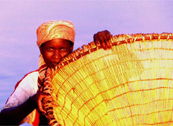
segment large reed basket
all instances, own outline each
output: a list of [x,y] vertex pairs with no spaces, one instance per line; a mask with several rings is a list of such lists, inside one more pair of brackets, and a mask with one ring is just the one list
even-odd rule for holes
[[46,115],[50,125],[83,126],[145,126],[149,125],[166,126],[173,125],[173,33],[163,33],[161,34],[138,34],[126,35],[126,34],[114,36],[112,40],[112,49],[105,50],[101,47],[97,48],[93,42],[83,46],[82,49],[78,49],[68,56],[61,62],[57,66],[55,69],[49,70],[47,72],[44,84],[44,92],[51,93],[52,99],[45,100],[44,105],[47,112]]

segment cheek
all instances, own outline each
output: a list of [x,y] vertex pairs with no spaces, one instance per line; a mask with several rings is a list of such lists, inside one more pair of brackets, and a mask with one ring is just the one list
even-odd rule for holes
[[66,56],[67,55],[69,54],[67,53],[61,53],[61,56],[62,58]]
[[46,63],[50,62],[52,57],[53,53],[48,52],[50,53],[46,52],[45,52],[42,54],[44,59]]
[[62,58],[66,56],[72,52],[70,51],[66,52],[61,53],[61,56]]

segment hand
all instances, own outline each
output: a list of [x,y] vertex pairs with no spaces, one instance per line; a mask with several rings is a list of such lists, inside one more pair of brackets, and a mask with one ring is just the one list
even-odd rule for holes
[[107,30],[99,32],[95,34],[94,35],[94,41],[97,47],[99,47],[100,44],[104,49],[108,49],[112,47],[112,45],[111,41],[110,41],[112,37],[111,33]]
[[42,113],[45,114],[46,112],[43,107],[42,101],[43,103],[44,98],[51,98],[51,96],[50,95],[39,91],[38,93],[37,93],[31,97],[30,98],[30,99],[34,104],[35,105],[37,110]]

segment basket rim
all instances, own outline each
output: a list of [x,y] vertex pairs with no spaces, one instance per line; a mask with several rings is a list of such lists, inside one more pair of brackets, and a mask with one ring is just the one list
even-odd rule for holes
[[[164,32],[160,34],[156,33],[150,33],[142,34],[144,33],[129,34],[120,34],[116,35],[111,38],[111,42],[112,46],[117,46],[123,44],[132,43],[140,41],[153,40],[173,40],[173,33],[166,33]],[[66,65],[86,55],[99,49],[103,49],[102,45],[96,46],[94,42],[91,42],[86,45],[83,45],[80,49],[80,47],[72,52],[72,53],[63,58],[63,60],[58,63],[54,68],[55,72],[56,71],[59,69],[60,69]]]

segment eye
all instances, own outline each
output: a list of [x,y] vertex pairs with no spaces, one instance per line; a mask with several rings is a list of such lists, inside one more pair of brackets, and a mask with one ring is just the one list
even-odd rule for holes
[[62,50],[63,52],[68,50],[65,48],[61,48],[61,52]]
[[51,51],[50,52],[54,50],[52,47],[48,47],[47,50],[47,51]]

